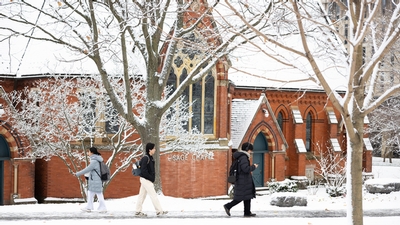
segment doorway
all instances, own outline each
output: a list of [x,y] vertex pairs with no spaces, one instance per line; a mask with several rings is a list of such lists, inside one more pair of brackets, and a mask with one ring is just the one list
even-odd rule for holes
[[260,132],[257,136],[254,142],[253,147],[253,162],[254,164],[258,164],[258,167],[253,172],[253,180],[256,187],[264,187],[264,182],[265,164],[264,160],[265,158],[265,154],[268,153],[268,143],[266,138],[264,134]]

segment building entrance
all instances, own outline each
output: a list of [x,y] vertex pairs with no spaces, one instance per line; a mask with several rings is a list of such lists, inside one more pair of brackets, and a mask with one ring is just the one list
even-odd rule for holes
[[260,132],[257,136],[254,142],[253,147],[254,145],[253,154],[253,162],[254,164],[258,164],[258,167],[253,172],[253,180],[255,184],[256,187],[264,187],[264,174],[267,172],[265,166],[265,154],[268,153],[268,144],[267,139],[266,139],[264,134]]

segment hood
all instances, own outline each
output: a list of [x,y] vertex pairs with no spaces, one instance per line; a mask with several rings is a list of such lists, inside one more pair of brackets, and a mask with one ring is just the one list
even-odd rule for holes
[[234,152],[233,157],[236,159],[240,158],[241,156],[246,155],[248,158],[250,156],[249,153],[241,150],[237,150],[239,151]]
[[94,154],[90,156],[90,157],[91,160],[95,160],[101,162],[103,161],[103,159],[101,155],[98,155]]

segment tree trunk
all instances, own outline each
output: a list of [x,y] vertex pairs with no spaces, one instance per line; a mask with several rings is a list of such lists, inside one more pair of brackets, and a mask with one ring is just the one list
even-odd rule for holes
[[[354,103],[350,104],[349,111],[353,113],[346,119],[346,129],[349,137],[348,141],[347,168],[347,199],[348,203],[347,212],[347,218],[350,220],[348,224],[357,225],[363,225],[363,202],[362,189],[363,185],[362,172],[363,152],[364,142],[363,144],[364,130],[364,115],[359,110],[356,106],[360,103]],[[357,89],[354,94],[354,99],[363,99],[358,97],[363,93]]]
[[362,187],[363,183],[362,176],[362,170],[363,148],[363,140],[361,135],[353,140],[349,141],[348,148],[352,150],[349,152],[347,157],[348,163],[348,167],[349,171],[347,173],[347,193],[348,197],[347,198],[350,203],[350,207],[347,208],[347,217],[351,220],[349,224],[358,225],[363,225],[363,214],[362,191]]

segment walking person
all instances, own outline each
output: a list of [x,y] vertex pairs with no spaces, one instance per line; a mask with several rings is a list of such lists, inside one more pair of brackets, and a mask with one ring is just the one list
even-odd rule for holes
[[242,150],[239,150],[233,154],[234,159],[239,160],[238,171],[238,177],[234,185],[234,196],[232,201],[224,205],[225,212],[229,216],[231,216],[230,211],[231,208],[243,201],[244,207],[244,217],[253,217],[257,215],[251,212],[251,199],[256,197],[255,192],[255,187],[252,176],[252,172],[259,166],[256,164],[250,166],[250,154],[253,150],[253,145],[247,142],[242,145]]
[[141,172],[140,177],[140,182],[141,184],[139,193],[136,206],[136,211],[135,215],[141,217],[148,216],[142,212],[142,206],[145,199],[148,193],[151,200],[156,211],[156,215],[159,216],[167,214],[167,211],[163,211],[163,210],[159,201],[154,187],[155,175],[155,168],[153,156],[156,152],[155,143],[146,143],[146,150],[145,155],[141,158],[140,163]]
[[100,164],[103,160],[102,156],[95,147],[91,147],[88,154],[90,158],[90,163],[87,167],[82,170],[75,173],[75,176],[87,175],[88,192],[87,195],[87,203],[86,207],[80,209],[84,211],[90,212],[94,209],[93,205],[95,194],[99,202],[99,205],[97,209],[100,212],[105,212],[107,211],[103,194],[103,186],[102,181],[100,177]]

